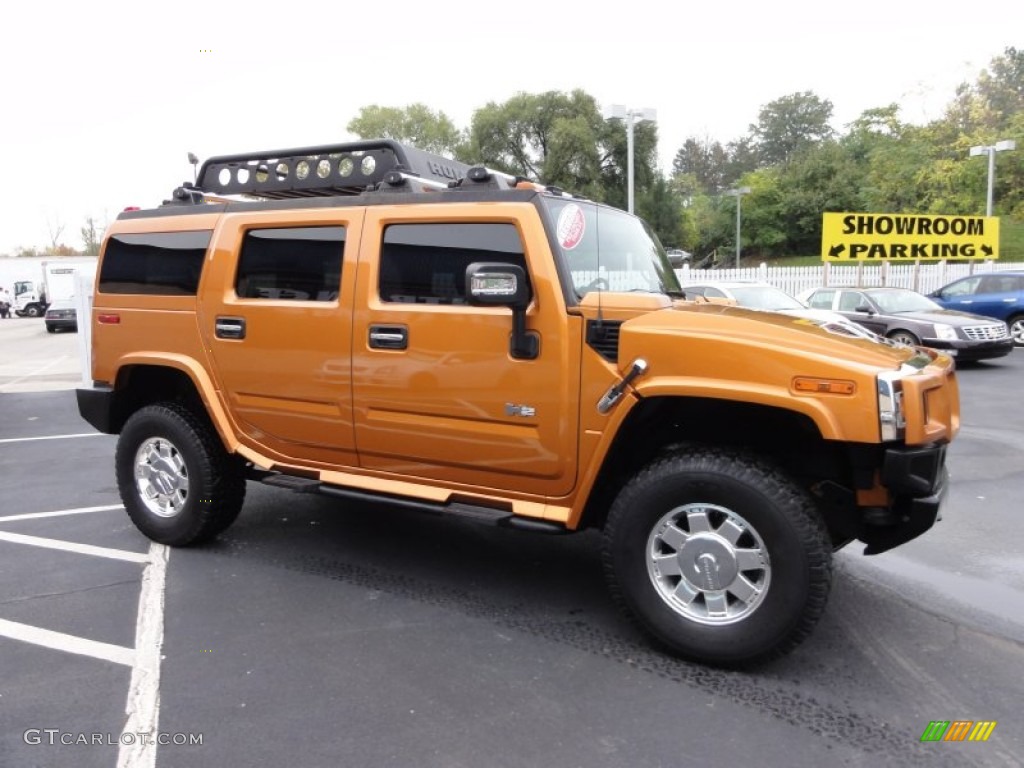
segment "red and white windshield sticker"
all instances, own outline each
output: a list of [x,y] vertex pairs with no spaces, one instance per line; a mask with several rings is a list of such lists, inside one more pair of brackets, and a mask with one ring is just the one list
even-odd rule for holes
[[581,207],[573,202],[564,207],[559,216],[556,229],[556,235],[559,245],[566,251],[574,249],[582,241],[585,229],[585,217]]

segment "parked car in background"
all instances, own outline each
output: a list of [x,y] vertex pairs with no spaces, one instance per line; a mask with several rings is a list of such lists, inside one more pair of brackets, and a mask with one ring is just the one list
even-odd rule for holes
[[945,308],[965,311],[1001,320],[1007,324],[1011,336],[1017,346],[1024,346],[1024,270],[976,274],[954,281],[931,293],[929,297]]
[[699,296],[710,299],[728,299],[745,308],[783,313],[805,318],[824,324],[833,324],[842,328],[853,335],[864,335],[862,326],[852,324],[840,314],[827,309],[812,308],[777,287],[767,283],[755,281],[705,281],[682,286],[684,297],[691,300]]
[[830,309],[882,336],[904,345],[922,345],[944,351],[962,360],[978,360],[1002,357],[1010,353],[1014,344],[1005,324],[983,316],[943,308],[926,296],[908,289],[887,287],[866,288],[823,287],[804,292],[800,296],[813,308]]
[[44,318],[46,330],[51,333],[61,330],[68,330],[77,331],[77,315],[74,302],[69,299],[60,299],[55,301],[48,306]]
[[691,260],[692,255],[687,251],[680,249],[670,249],[666,252],[672,268],[679,268]]

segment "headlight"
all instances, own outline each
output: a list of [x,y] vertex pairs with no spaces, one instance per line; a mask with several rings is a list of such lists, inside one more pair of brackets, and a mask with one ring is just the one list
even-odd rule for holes
[[881,439],[885,441],[898,440],[904,438],[906,425],[903,404],[902,371],[890,371],[879,374],[877,378],[878,414]]
[[957,335],[956,331],[952,326],[945,324],[935,324],[934,326],[936,338],[943,340],[952,341],[957,339]]

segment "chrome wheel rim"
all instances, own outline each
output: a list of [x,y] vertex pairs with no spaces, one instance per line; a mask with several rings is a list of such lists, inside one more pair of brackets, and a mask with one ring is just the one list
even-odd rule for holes
[[1010,334],[1014,342],[1018,346],[1024,346],[1024,318],[1018,318],[1009,325]]
[[174,444],[161,436],[148,439],[142,443],[136,453],[135,462],[135,480],[139,498],[148,510],[159,517],[170,518],[180,513],[188,498],[189,486],[188,470],[183,457]]
[[674,508],[659,520],[648,537],[646,552],[648,573],[658,595],[673,611],[689,620],[708,625],[730,624],[746,618],[762,604],[770,583],[771,570],[768,552],[759,534],[743,517],[724,507],[712,504],[694,503]]

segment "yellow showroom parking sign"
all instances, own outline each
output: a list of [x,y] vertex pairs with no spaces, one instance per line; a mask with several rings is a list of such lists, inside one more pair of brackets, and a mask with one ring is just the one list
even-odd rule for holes
[[957,259],[988,260],[998,258],[999,238],[999,217],[864,213],[823,213],[823,224],[821,254],[823,261],[838,262],[869,261],[912,261]]

